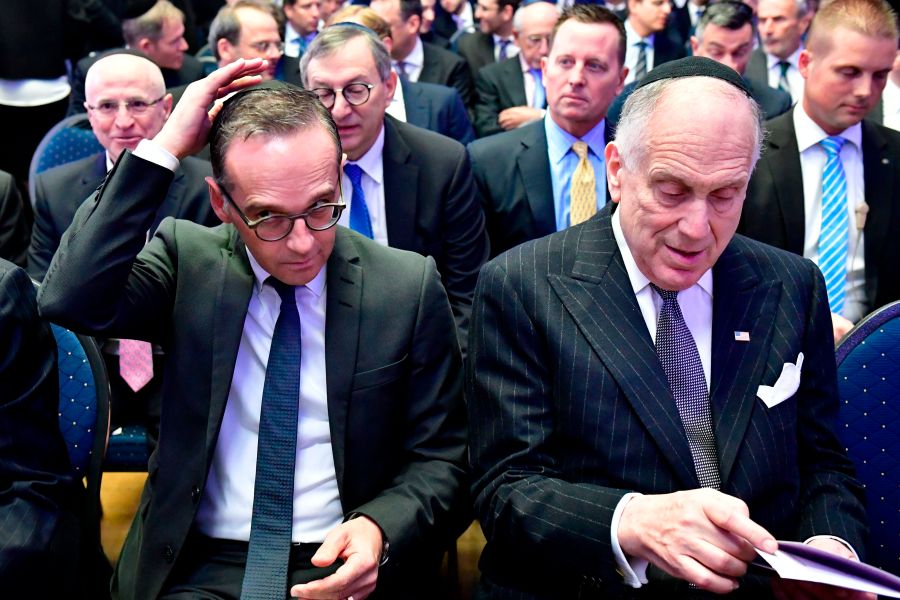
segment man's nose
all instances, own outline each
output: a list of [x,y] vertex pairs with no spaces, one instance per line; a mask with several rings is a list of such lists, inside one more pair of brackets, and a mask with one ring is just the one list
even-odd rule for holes
[[294,220],[293,226],[291,231],[285,239],[288,249],[299,254],[307,253],[314,242],[313,231],[308,228],[304,219],[299,218]]
[[696,197],[684,205],[684,213],[679,223],[679,228],[682,233],[691,239],[702,239],[706,237],[710,231],[709,210],[709,206],[707,200],[701,197]]
[[116,111],[114,121],[116,125],[121,128],[126,128],[134,123],[134,118],[128,106],[124,103],[120,103]]

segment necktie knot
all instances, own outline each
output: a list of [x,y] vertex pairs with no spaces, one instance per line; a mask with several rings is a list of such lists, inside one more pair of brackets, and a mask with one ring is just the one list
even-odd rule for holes
[[351,182],[355,186],[360,185],[363,171],[359,165],[351,163],[347,163],[344,167],[344,171],[347,175]]
[[830,136],[820,141],[820,145],[824,148],[829,157],[834,157],[839,155],[842,147],[847,139],[840,136]]
[[295,287],[287,284],[271,276],[266,279],[266,283],[273,287],[279,295],[283,303],[296,304]]
[[536,83],[537,82],[541,82],[542,84],[542,70],[539,68],[530,68],[529,71]]
[[668,304],[673,301],[677,302],[678,291],[665,290],[659,287],[655,284],[651,283],[650,285],[653,290],[663,299],[664,305]]
[[791,63],[787,61],[779,61],[778,65],[780,69],[780,73],[782,77],[786,77],[791,65]]
[[649,46],[649,44],[643,39],[642,39],[636,43],[636,47],[641,51],[645,51]]
[[588,155],[588,146],[586,142],[582,141],[576,141],[572,147],[573,152],[581,159],[586,159]]

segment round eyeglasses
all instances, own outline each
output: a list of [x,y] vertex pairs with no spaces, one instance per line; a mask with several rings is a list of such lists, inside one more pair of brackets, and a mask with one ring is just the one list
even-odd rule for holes
[[358,106],[367,102],[370,96],[370,92],[375,86],[374,84],[359,82],[353,82],[342,88],[335,89],[322,87],[310,90],[316,94],[323,106],[330,110],[334,105],[337,93],[340,93],[348,103],[353,106]]
[[127,112],[133,115],[138,115],[146,113],[152,107],[164,99],[165,95],[151,101],[140,99],[133,99],[124,101],[106,100],[102,100],[95,105],[86,104],[88,109],[96,112],[103,117],[112,117],[119,113],[120,108],[124,106]]
[[235,210],[240,218],[249,229],[253,230],[256,236],[262,241],[271,242],[279,241],[290,234],[297,219],[302,219],[310,230],[317,231],[324,231],[334,226],[338,221],[343,211],[346,207],[342,200],[337,203],[325,203],[317,204],[307,211],[292,215],[270,215],[251,221],[236,204],[221,182],[217,182],[219,188],[226,200]]

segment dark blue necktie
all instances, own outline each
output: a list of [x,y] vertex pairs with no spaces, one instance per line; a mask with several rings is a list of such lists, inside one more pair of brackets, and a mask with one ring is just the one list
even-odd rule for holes
[[352,195],[350,211],[350,228],[359,233],[371,239],[374,239],[371,222],[365,198],[365,195],[361,184],[363,170],[356,164],[346,163],[343,169],[352,183]]
[[276,323],[266,369],[259,428],[257,464],[250,538],[245,572],[242,585],[241,600],[284,600],[287,593],[287,572],[291,549],[293,497],[301,360],[301,324],[295,298],[295,288],[270,277],[265,281],[276,290],[281,298],[280,313]]

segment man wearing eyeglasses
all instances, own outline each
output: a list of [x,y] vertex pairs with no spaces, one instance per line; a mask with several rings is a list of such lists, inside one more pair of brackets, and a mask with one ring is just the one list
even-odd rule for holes
[[[287,594],[303,599],[433,597],[435,566],[458,528],[464,494],[465,439],[461,363],[449,304],[432,259],[384,247],[336,224],[342,212],[340,137],[333,120],[313,94],[278,82],[256,87],[263,62],[239,60],[190,86],[162,132],[123,157],[104,185],[80,210],[42,286],[41,307],[47,317],[82,331],[135,336],[163,344],[167,352],[160,445],[151,459],[141,507],[124,546],[113,582],[113,596],[122,599],[230,598],[284,600]],[[208,182],[212,207],[225,224],[211,230],[168,218],[145,246],[143,236],[172,178],[172,168],[206,142],[208,135],[214,167]],[[233,96],[208,116],[206,109],[215,100],[244,86],[256,86]]]
[[[209,43],[220,68],[240,58],[246,59],[261,58],[267,60],[267,68],[262,74],[263,80],[275,79],[278,74],[280,61],[284,52],[284,47],[278,23],[278,14],[272,3],[264,0],[239,0],[221,8],[210,26]],[[293,62],[294,68],[289,71],[296,74],[296,58]]]
[[482,211],[476,200],[469,162],[464,147],[454,140],[399,121],[385,114],[399,79],[392,70],[389,52],[373,31],[354,24],[339,24],[324,29],[310,45],[301,60],[304,87],[313,91],[330,111],[337,125],[343,149],[347,156],[342,185],[349,208],[342,217],[342,223],[382,244],[433,257],[450,299],[459,332],[460,343],[464,351],[472,297],[479,269],[489,252]]
[[542,83],[541,60],[548,55],[551,34],[558,17],[556,6],[548,2],[536,1],[521,7],[516,11],[513,22],[515,40],[520,49],[518,56],[483,67],[475,77],[476,101],[474,108],[475,125],[479,138],[503,131],[511,130],[543,117],[546,106],[546,94]]

